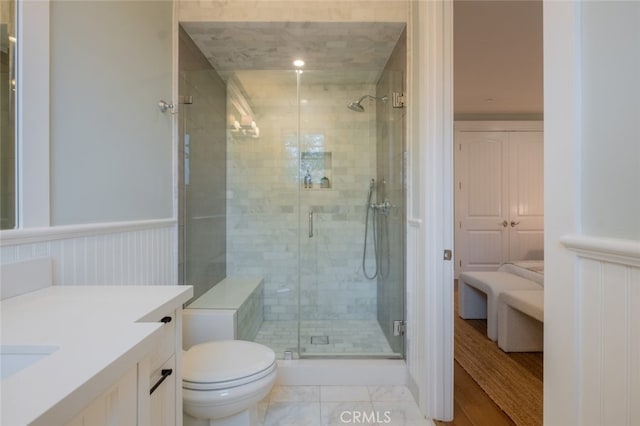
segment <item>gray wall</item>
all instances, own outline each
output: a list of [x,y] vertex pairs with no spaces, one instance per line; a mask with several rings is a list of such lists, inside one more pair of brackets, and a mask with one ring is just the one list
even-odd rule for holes
[[[179,92],[181,97],[190,96],[193,103],[180,105],[179,122],[180,143],[179,148],[179,271],[181,284],[194,285],[194,299],[226,277],[226,154],[227,147],[226,134],[226,85],[204,57],[184,30],[180,27],[179,64],[180,73]],[[189,144],[185,151],[185,139]]]
[[173,216],[172,115],[160,113],[157,103],[161,99],[172,101],[172,3],[164,1],[117,2],[111,1],[51,1],[51,224],[58,225],[168,218]]
[[640,51],[638,44],[640,37],[640,2],[588,2],[584,4],[582,45],[584,50],[582,84],[584,104],[582,132],[584,136],[582,177],[583,181],[582,199],[583,223],[583,232],[590,235],[640,240],[640,216],[630,213],[640,211],[640,105]]

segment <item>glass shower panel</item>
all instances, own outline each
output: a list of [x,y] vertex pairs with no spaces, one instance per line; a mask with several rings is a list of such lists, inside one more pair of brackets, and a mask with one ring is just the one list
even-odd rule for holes
[[16,126],[16,81],[16,1],[1,1],[0,6],[0,229],[12,229],[16,227],[16,136],[15,132]]
[[378,103],[376,126],[377,151],[376,204],[381,207],[376,210],[377,243],[378,247],[377,256],[378,273],[377,280],[377,319],[394,353],[404,354],[404,337],[400,326],[405,317],[405,242],[406,216],[405,201],[406,197],[405,186],[405,109],[392,105],[393,93],[403,94],[404,90],[404,71],[385,70],[377,84],[377,96],[389,96],[390,100],[386,103]]
[[182,70],[180,78],[179,132],[181,136],[179,170],[181,190],[179,194],[179,225],[182,229],[179,233],[180,275],[181,283],[195,286],[193,301],[227,276],[226,275],[226,85],[213,69]]

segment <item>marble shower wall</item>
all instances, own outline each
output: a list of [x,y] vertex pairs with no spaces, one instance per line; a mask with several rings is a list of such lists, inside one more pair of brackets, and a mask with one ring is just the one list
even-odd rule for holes
[[[298,295],[301,299],[301,319],[376,319],[376,283],[364,278],[361,267],[363,248],[365,204],[369,180],[375,177],[376,160],[375,137],[375,104],[363,101],[367,113],[357,113],[345,108],[349,102],[375,90],[372,84],[355,83],[347,78],[338,79],[313,71],[302,73],[300,150],[298,150],[296,88],[294,71],[250,71],[238,76],[248,86],[251,79],[259,80],[263,89],[259,97],[249,99],[260,134],[259,138],[230,136],[228,147],[227,185],[227,275],[258,275],[264,278],[264,320],[296,320],[298,315]],[[307,170],[300,170],[299,159],[300,151],[309,161],[313,182],[312,189],[304,189],[301,178]],[[314,213],[314,237],[308,238],[308,214],[310,207]],[[320,177],[329,177],[331,188],[320,188]],[[298,286],[298,270],[302,280]],[[367,251],[373,255],[372,247]]]

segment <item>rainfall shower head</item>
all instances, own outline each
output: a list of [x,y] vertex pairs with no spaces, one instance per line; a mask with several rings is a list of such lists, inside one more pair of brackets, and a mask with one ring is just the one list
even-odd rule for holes
[[361,104],[362,101],[367,98],[371,98],[376,100],[380,100],[384,102],[388,100],[388,96],[377,97],[370,95],[363,95],[359,100],[349,103],[347,107],[352,110],[358,112],[364,112],[364,108]]

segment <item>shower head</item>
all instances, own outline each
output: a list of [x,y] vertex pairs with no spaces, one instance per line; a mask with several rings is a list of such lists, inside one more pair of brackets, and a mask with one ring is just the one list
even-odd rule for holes
[[349,103],[347,107],[353,111],[358,112],[364,112],[364,108],[360,103],[360,101],[354,101],[350,103]]
[[377,97],[370,95],[363,95],[359,100],[349,103],[347,107],[352,110],[356,112],[365,112],[364,108],[361,104],[362,101],[367,98],[371,98],[376,100],[380,100],[384,102],[388,100],[388,96]]

